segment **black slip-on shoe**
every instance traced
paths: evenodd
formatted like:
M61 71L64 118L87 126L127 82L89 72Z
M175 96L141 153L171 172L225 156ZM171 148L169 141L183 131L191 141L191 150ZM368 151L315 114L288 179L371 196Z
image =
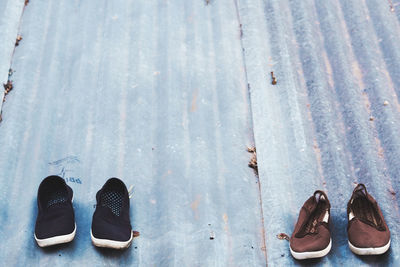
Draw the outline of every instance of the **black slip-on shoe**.
M41 247L45 247L70 242L74 239L76 231L76 227L73 206L72 207L73 191L66 183L64 179L58 176L49 176L43 180L39 186L37 200L38 210L38 214L35 227L34 237L37 243Z
M94 245L98 247L101 247L117 249L124 249L129 247L133 238L132 228L131 228L129 211L130 207L128 190L123 182L117 178L110 178L96 195L97 204L93 217L91 231L91 238Z

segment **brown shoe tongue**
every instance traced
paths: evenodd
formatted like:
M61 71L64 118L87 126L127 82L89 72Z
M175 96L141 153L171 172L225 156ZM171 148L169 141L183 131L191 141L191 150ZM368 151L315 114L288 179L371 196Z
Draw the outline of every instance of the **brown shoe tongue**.
M304 219L299 231L296 235L298 237L302 237L309 233L307 229L306 228L307 224L310 219L310 217L317 208L318 204L320 200L325 200L328 204L329 207L329 201L326 195L323 191L318 190L314 192L313 196L312 196L305 202L303 206L308 212Z
M304 207L310 212L308 213L312 213L316 208L318 203L315 197L310 197L306 202L304 205Z
M318 204L321 201L319 200L324 200L329 203L329 201L325 193L325 192L318 190L314 192L313 196L308 199L304 205L305 208L311 213L316 209Z

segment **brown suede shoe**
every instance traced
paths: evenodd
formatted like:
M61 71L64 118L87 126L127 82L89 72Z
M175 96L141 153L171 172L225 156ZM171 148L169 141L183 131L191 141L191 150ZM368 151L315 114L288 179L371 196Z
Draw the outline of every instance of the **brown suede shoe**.
M300 212L299 217L294 230L290 239L290 250L293 257L298 260L323 257L329 253L332 243L329 227L330 213L330 203L326 195L323 191L317 190L304 204Z
M382 213L375 199L370 195L368 193L364 184L358 184L354 190L351 198L348 204L347 210L348 216L348 231L349 247L355 254L362 255L377 255L385 253L390 248L390 232Z

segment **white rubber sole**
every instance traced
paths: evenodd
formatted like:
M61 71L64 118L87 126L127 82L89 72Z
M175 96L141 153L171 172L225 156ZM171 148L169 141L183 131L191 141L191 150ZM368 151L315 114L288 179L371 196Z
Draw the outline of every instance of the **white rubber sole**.
M76 233L76 230L77 228L75 223L75 227L73 232L69 234L65 235L57 236L49 238L43 239L38 239L34 233L34 237L39 247L46 247L55 245L60 244L71 242L74 238Z
M349 240L348 243L351 251L356 254L359 255L379 255L384 253L388 250L390 246L391 240L389 240L389 242L385 245L381 247L371 248L359 248L351 244Z
M128 248L131 244L133 239L133 234L131 231L131 236L129 240L127 241L116 241L107 239L103 239L95 238L92 233L92 230L91 233L91 239L93 244L97 247L107 248L118 249L124 249Z
M319 251L301 252L297 252L293 251L290 247L290 251L293 257L298 260L308 259L315 258L319 258L327 255L331 249L332 244L332 240L330 238L330 241L328 245L325 249Z

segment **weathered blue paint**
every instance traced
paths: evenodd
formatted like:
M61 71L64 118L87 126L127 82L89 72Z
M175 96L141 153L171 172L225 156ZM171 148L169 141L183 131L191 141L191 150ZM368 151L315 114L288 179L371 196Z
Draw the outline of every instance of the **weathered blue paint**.
M72 1L68 0L52 1L31 0L24 12L20 32L24 39L15 51L12 67L16 71L13 75L14 89L8 96L3 108L3 121L0 125L0 177L1 227L0 264L22 266L97 266L101 265L182 266L264 265L265 261L259 188L253 172L247 165L250 155L245 148L253 144L252 122L235 6L229 1L207 5L201 1ZM129 250L122 252L105 251L94 248L90 241L90 227L96 192L108 178L114 176L122 178L128 186L134 185L131 213L133 228L141 233ZM49 174L61 174L73 188L75 195L74 203L77 221L77 236L71 245L47 249L38 248L33 238L36 192L40 181Z
M19 26L24 4L24 0L1 0L0 3L0 99L3 99L4 94L3 85L7 82L9 73L9 69L15 44ZM0 101L0 111L2 106L3 101Z
M281 266L310 264L339 266L374 265L400 265L398 234L399 230L399 202L395 193L399 192L400 158L398 84L398 60L400 28L394 12L390 11L389 2L363 1L239 1L241 18L244 26L244 43L247 72L250 90L259 167L268 264ZM364 258L353 255L348 248L346 230L346 205L354 185L359 182L363 182L380 203L393 234L391 250L385 256ZM326 190L331 200L333 225L333 245L331 253L322 260L301 263L291 258L287 242L277 239L276 235L282 232L291 234L301 205L317 189ZM270 71L274 71L278 81L276 85L271 84Z
M398 198L400 166L400 71L400 11L399 1L354 0L317 1L271 0L197 1L174 0L158 1L66 1L31 0L25 11L23 1L2 0L0 6L3 16L0 20L0 76L6 81L10 66L16 71L12 77L15 86L2 108L3 120L0 124L0 203L1 265L31 266L46 265L220 266L361 265L400 265L398 236L400 219ZM97 191L110 176L121 177L133 190L131 216L134 229L141 233L129 250L122 252L100 250L91 246L89 231ZM61 175L73 189L78 231L75 241L69 245L46 249L39 249L33 239L37 186L44 177L51 174ZM362 181L380 203L392 233L392 246L388 253L380 257L356 257L347 247L346 224L346 205L355 184ZM277 238L278 233L291 234L301 205L317 189L326 190L332 205L333 245L331 253L322 260L299 262L290 257L288 242ZM244 150L256 142L260 179L246 166L251 156ZM21 20L19 32L24 38L13 54L13 47ZM271 70L279 83L271 85Z

